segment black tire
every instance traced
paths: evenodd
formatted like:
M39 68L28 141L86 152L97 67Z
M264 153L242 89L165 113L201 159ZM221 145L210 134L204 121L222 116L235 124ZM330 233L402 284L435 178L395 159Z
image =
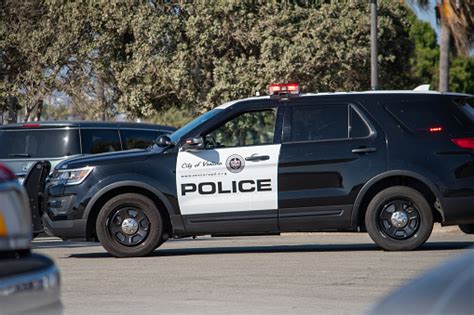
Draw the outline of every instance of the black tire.
M430 206L422 194L418 191L409 187L401 186L395 186L383 190L376 195L369 203L365 217L365 223L369 234L376 244L388 251L406 251L415 249L424 244L431 234L433 227L433 214Z
M153 201L147 197L139 194L131 193L126 193L115 197L111 199L103 206L98 215L96 223L96 230L98 238L102 246L112 255L116 257L135 257L148 255L163 242L163 221L158 209ZM125 219L138 224L136 234L130 229L127 234L122 230Z
M459 225L460 230L466 234L474 234L474 224L463 224Z

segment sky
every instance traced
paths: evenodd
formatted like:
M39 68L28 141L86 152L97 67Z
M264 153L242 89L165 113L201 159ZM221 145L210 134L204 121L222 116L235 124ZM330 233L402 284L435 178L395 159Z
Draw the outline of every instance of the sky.
M438 25L436 21L435 10L436 1L435 0L431 0L429 1L429 5L430 6L425 9L419 9L419 7L412 4L416 1L412 0L406 0L406 1L413 10L419 19L430 23L432 27L436 32L438 36L438 44L439 42L439 34L440 30Z

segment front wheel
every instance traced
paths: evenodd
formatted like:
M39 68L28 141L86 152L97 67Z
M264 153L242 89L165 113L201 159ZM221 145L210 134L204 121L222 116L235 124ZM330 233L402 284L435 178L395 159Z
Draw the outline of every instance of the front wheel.
M393 251L399 251L412 250L424 244L431 234L433 227L433 215L430 206L422 194L416 190L409 187L401 186L395 186L386 189L378 193L369 203L365 217L365 223L370 237L381 247L386 250Z
M96 223L96 229L98 238L102 246L111 254L116 257L124 257L145 256L149 254L157 247L161 244L163 235L163 225L160 213L154 202L147 197L139 194L131 193L115 196L107 202L100 211Z
M474 224L463 224L459 225L460 230L466 234L474 234Z

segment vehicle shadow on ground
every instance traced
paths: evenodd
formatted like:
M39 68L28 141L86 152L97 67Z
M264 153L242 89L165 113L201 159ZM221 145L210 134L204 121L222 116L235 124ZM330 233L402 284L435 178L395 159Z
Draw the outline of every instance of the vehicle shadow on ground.
M236 254L275 253L289 253L312 252L344 252L367 251L383 251L381 248L374 244L320 244L316 245L274 245L252 246L218 247L211 247L168 249L158 249L146 257L163 257L178 256L201 255ZM415 251L455 250L464 249L474 246L474 242L432 242L424 245ZM102 258L113 257L104 251L99 253L94 253L72 254L67 258Z
M58 240L49 240L45 241L39 240L34 240L32 243L32 248L35 249L39 249L60 248L73 248L90 247L99 246L101 245L97 242L86 242L68 241Z

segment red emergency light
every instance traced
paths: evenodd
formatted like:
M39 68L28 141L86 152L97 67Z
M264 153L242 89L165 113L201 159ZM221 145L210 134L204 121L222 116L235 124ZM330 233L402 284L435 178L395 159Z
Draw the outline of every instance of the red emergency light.
M285 97L299 95L300 91L300 85L297 83L287 83L285 84L271 84L269 87L269 92L270 96L275 97Z

